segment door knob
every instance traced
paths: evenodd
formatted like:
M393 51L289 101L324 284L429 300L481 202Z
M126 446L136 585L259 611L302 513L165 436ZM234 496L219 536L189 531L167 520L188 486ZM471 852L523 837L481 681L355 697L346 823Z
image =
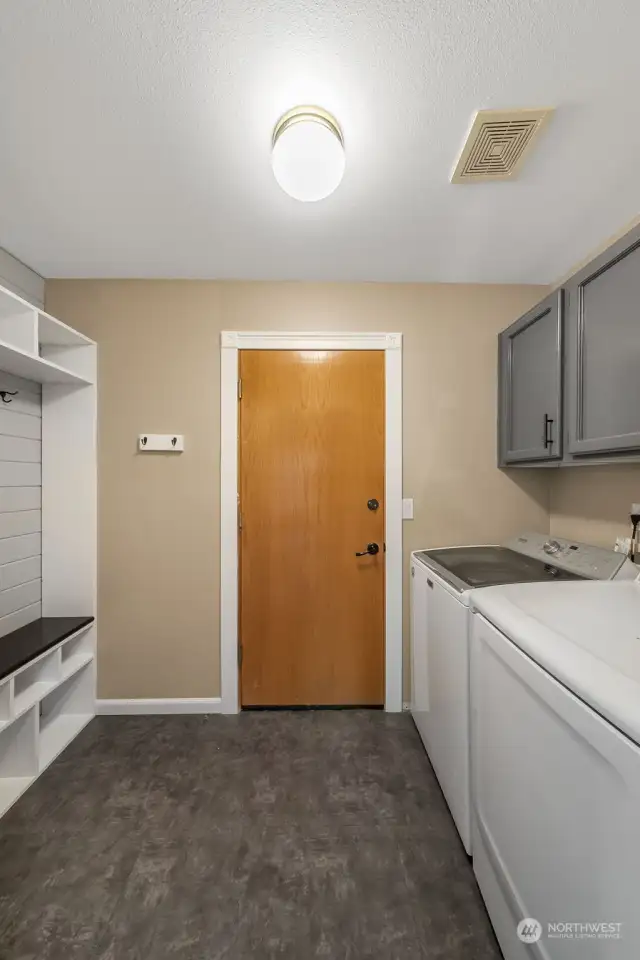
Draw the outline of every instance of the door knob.
M358 557L369 555L374 555L378 554L380 549L378 543L372 542L367 545L366 551L358 552L355 554L357 558Z

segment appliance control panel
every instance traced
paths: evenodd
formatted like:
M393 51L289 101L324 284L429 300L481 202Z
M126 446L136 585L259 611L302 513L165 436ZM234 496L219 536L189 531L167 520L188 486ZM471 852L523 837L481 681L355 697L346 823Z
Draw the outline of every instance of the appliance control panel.
M568 540L536 534L526 533L509 540L502 545L507 548L561 569L590 579L609 580L618 577L629 579L637 577L640 571L625 555L608 549Z

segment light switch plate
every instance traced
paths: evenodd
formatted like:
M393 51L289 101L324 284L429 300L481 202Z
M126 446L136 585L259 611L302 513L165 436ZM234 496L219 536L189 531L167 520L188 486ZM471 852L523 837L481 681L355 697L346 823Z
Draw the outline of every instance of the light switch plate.
M184 436L177 434L158 435L157 434L139 434L138 441L138 449L142 452L154 451L169 452L184 452Z
M414 520L414 502L412 498L407 498L402 500L402 516L404 520Z

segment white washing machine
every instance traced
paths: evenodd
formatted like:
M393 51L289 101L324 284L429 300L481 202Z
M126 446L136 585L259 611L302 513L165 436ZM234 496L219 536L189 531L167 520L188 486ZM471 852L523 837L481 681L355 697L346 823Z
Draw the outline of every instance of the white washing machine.
M640 582L523 584L480 590L473 595L471 686L472 724L472 838L474 870L506 960L636 960L640 955Z
M417 551L411 556L411 665L412 687L410 709L467 852L471 852L469 685L470 596L472 591L500 584L541 581L579 580L587 578L603 580L636 578L639 570L625 556L605 549L536 534L524 534L498 546L465 546Z

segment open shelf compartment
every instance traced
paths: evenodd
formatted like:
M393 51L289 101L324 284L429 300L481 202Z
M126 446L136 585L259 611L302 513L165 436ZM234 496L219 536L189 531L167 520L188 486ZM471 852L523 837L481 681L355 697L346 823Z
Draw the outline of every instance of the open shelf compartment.
M0 732L9 723L12 717L12 688L10 679L8 678L0 682Z
M68 369L57 363L33 353L25 351L5 341L0 337L0 370L38 383L49 384L89 385L93 382L93 378Z
M94 658L94 632L93 627L89 626L80 633L64 641L61 647L61 675L64 680L71 676Z
M39 709L39 770L44 770L66 747L92 718L94 714L94 664L92 660L57 687L41 701Z
M68 371L77 376L84 378L89 382L93 382L95 375L95 345L93 341L56 319L41 311L38 314L38 326L37 343L39 356L50 364Z
M18 716L40 701L49 691L54 689L60 681L61 670L60 665L60 651L57 649L45 654L33 663L25 667L14 676L13 716Z
M95 362L96 344L88 338L33 306L4 287L0 286L0 370L39 383L89 385L95 382Z
M25 301L0 286L0 340L8 346L32 355L37 353L37 310Z
M34 706L13 723L0 731L0 817L30 785L38 774L38 757L37 734L38 707Z

